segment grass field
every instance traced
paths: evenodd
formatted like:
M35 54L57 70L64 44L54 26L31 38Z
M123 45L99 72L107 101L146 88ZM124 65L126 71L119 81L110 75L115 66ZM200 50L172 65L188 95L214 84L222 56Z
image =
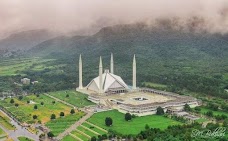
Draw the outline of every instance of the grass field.
M33 141L35 140L25 137L21 136L23 137L18 137L18 140L21 141Z
M35 141L31 139L26 137L18 137L18 140L21 141Z
M49 66L44 66L43 63L46 62L55 60L53 59L48 59L32 58L20 58L18 59L12 59L8 60L0 61L0 67L1 65L0 72L0 76L5 76L18 75L16 74L24 75L20 72L27 69L35 70L39 70L47 68L49 68ZM55 66L51 66L52 68Z
M0 137L6 135L6 134L0 127Z
M227 112L219 111L215 111L208 109L204 107L200 107L201 109L200 113L204 114L209 111L212 111L213 113L213 115L224 115L228 116L228 113Z
M69 115L65 117L58 118L54 120L51 120L45 124L53 133L56 136L60 133L64 131L64 130L68 128L83 116L84 116L85 113L83 112L78 112L72 115Z
M64 91L60 91L48 93L51 95L58 98L59 99L63 100L71 104L76 106L77 107L81 107L79 108L84 107L89 105L93 105L95 104L87 100L87 95L77 92L74 90L66 90ZM67 93L69 96L70 97L66 97Z
M108 111L94 114L88 121L94 124L107 130L111 129L123 134L138 134L140 131L145 129L145 125L147 124L152 128L156 128L165 129L170 125L174 125L181 124L181 123L165 117L156 115L147 116L141 117L137 117L127 122L124 118L124 114L121 113L115 110L111 110L113 111ZM107 127L105 124L105 118L107 117L111 117L113 121L113 125L111 127Z
M70 133L76 136L84 141L89 141L87 140L91 139L81 134L77 131L73 131Z
M4 107L16 117L19 121L29 123L33 123L38 121L39 120L43 123L49 122L51 114L56 114L56 117L59 117L59 113L63 111L65 114L66 115L70 114L70 112L71 108L61 103L56 101L55 104L52 103L53 99L48 97L44 95L39 95L39 97L38 97L35 95L31 95L29 96L23 97L23 99L21 100L16 99L18 98L14 98L15 103L19 103L19 107L17 109L14 105L16 104L10 104L10 100L9 98L3 101L0 101L0 105L1 105ZM38 116L37 120L33 120L32 116L34 115L36 115ZM34 105L38 105L38 109L36 110L34 110ZM44 105L41 105L41 102L44 102ZM29 99L30 103L28 104L27 102Z
M5 128L9 130L13 130L16 128L10 123L10 119L6 116L0 111L0 125L1 125Z
M68 135L64 137L61 141L78 141L76 139L69 135Z

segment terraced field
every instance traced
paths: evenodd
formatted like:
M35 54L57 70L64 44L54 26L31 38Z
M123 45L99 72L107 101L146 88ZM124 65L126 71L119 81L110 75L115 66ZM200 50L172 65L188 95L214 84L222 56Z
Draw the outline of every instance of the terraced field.
M94 137L98 137L98 135L108 134L107 133L109 132L105 130L100 128L101 127L94 126L86 122L84 123L76 129L69 134L69 135L62 139L64 141L68 141L68 139L71 140L69 139L74 140L78 140L82 141L81 140L85 141L90 140L94 135Z

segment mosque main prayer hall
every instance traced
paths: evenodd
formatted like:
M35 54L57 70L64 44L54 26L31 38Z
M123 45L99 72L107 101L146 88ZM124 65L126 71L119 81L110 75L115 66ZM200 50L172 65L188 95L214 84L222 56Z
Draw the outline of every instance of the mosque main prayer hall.
M79 61L79 85L76 89L76 91L83 93L88 95L88 100L100 105L103 105L111 109L116 109L120 112L125 113L130 113L138 116L142 116L156 114L158 107L163 107L164 112L168 112L179 111L183 110L185 104L188 104L191 108L198 106L200 103L200 101L193 97L181 95L175 93L148 88L140 88L136 86L136 58L135 54L133 58L132 73L132 86L127 85L122 78L114 73L114 63L113 54L111 54L110 65L110 70L107 69L103 70L102 59L100 56L99 69L99 75L90 81L88 85L84 87L82 81L83 79L82 58L80 54Z

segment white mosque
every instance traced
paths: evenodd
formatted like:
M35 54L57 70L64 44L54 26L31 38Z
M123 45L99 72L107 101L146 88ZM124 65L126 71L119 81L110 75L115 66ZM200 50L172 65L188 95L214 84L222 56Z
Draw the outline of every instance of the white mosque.
M79 65L79 88L78 86L77 90L86 90L99 94L109 94L120 93L124 93L130 91L129 87L128 86L123 80L120 76L114 74L114 67L113 54L111 54L110 69L110 71L107 69L103 71L102 59L100 56L99 71L99 76L98 76L92 80L91 81L85 88L82 85L82 59L80 54ZM136 89L136 61L135 56L134 54L133 63L133 84L132 89Z
M79 87L75 90L88 95L88 100L98 104L103 105L112 109L116 109L121 112L124 113L128 112L140 116L150 115L156 113L157 107L162 107L165 111L169 111L173 112L182 110L185 104L189 104L191 108L197 106L201 103L197 99L189 96L185 96L169 92L156 90L155 89L141 88L136 87L136 59L135 54L133 58L132 71L133 75L132 80L132 87L129 87L120 76L114 74L114 67L113 54L111 54L110 67L110 73L108 69L103 71L102 59L100 56L99 69L99 76L91 80L89 84L85 87L83 87L82 82L82 59L80 54L79 61Z

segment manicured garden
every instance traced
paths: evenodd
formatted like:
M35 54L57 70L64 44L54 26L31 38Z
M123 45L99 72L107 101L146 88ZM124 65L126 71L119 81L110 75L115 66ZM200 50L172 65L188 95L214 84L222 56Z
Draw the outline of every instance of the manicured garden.
M31 95L24 97L23 98L19 100L19 98L13 98L13 102L12 104L12 99L9 98L4 100L5 101L0 101L0 105L1 105L7 109L12 115L16 117L19 121L29 123L34 123L40 121L41 123L45 123L49 121L50 119L51 114L55 114L57 119L58 116L59 118L59 113L63 111L66 114L64 115L69 115L70 113L71 107L65 105L59 102L55 101L47 96L41 94L39 95ZM35 115L38 117L34 118L34 116ZM18 107L16 107L16 104L18 104Z
M78 140L69 135L65 136L61 141L76 141Z
M13 130L16 128L10 123L10 119L0 111L0 125L1 125L5 128L9 130Z
M33 141L35 140L25 137L21 136L23 137L18 137L18 140L21 141Z
M67 102L71 104L76 106L77 107L84 107L89 105L93 105L95 104L87 100L87 95L85 94L79 93L81 92L77 92L74 90L64 90L66 91L62 91L50 92L49 94L57 98Z
M172 125L183 124L179 122L163 116L155 115L148 116L138 117L133 118L131 121L125 121L124 116L125 115L121 113L116 110L111 110L113 111L108 111L94 114L88 121L94 124L107 130L111 129L122 134L138 134L140 131L145 129L145 125L147 124L152 128L156 128L165 129L169 126ZM105 118L107 117L111 117L113 121L113 122L112 126L109 127L105 125Z
M60 133L67 129L68 128L78 120L86 114L83 112L77 112L74 114L72 114L65 117L61 117L54 120L51 120L45 124L51 131L56 137L59 133Z

